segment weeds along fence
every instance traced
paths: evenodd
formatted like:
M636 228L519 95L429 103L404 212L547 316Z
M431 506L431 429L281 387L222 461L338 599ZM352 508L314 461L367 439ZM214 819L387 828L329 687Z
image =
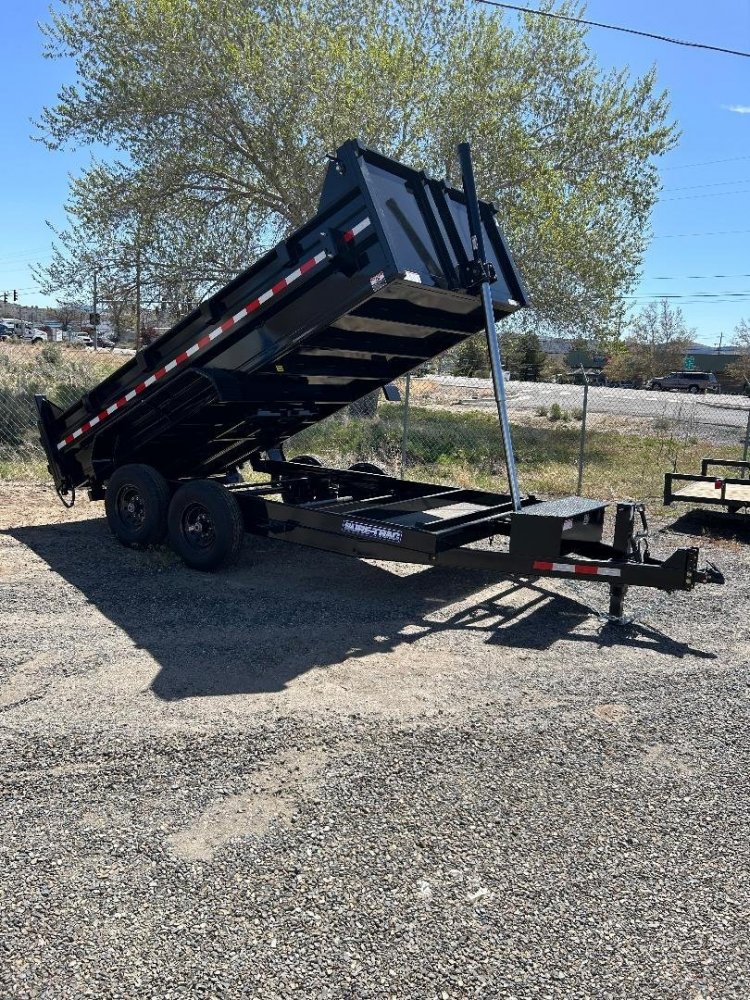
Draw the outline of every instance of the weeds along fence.
M578 492L601 499L661 497L665 471L698 472L701 457L739 458L746 449L750 402L746 397L682 395L606 387L530 382L512 379L505 384L521 490L541 496L560 496ZM436 375L398 380L401 402L387 402L380 392L296 435L286 446L287 456L312 454L328 465L347 468L356 462L369 462L395 476L506 491L505 464L491 380ZM37 434L34 394L41 391L60 406L68 406L123 362L123 356L47 344L41 347L0 343L0 479L46 479L46 463Z
M43 479L47 477L46 462L37 431L34 394L43 393L59 406L66 407L123 363L123 357L105 352L91 352L51 343L41 346L2 343L0 347L0 479Z
M506 391L521 490L547 497L577 493L602 499L662 497L665 471L698 472L701 457L742 458L750 424L750 402L744 397L693 396L640 390L509 380ZM432 376L398 381L401 403L379 402L373 414L358 417L345 412L307 430L289 442L288 454L315 454L327 463L341 467L364 460L403 477L506 491L505 463L492 383L489 379Z

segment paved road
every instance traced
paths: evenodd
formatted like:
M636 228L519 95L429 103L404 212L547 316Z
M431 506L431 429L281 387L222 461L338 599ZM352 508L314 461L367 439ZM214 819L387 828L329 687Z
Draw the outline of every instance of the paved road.
M747 397L727 394L698 396L683 393L639 390L605 387L591 387L589 391L589 413L640 418L664 418L692 424L696 437L728 444L739 443L747 426L750 401ZM510 410L534 410L541 405L557 402L566 410L582 407L583 387L573 385L511 381L505 384ZM451 379L443 378L439 381L446 391L464 397L464 405L475 407L494 407L491 382L483 379Z

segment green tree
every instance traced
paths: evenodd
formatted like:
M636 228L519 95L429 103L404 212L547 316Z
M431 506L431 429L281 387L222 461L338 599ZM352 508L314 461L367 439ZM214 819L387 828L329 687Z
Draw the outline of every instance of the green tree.
M279 0L231 4L218 0L62 0L45 29L48 55L73 58L77 77L40 116L40 136L52 148L106 144L111 152L106 163L96 162L75 181L68 206L70 224L51 265L38 271L50 289L81 273L81 259L123 258L131 275L137 254L154 292L185 283L201 295L225 281L315 211L325 155L351 136L457 182L455 144L468 137L474 144L479 194L494 201L534 300L534 316L514 318L515 324L596 332L610 322L620 296L636 280L659 184L654 159L676 142L665 94L657 92L654 70L634 79L625 71L602 71L587 47L583 26L541 17L509 15L460 0L392 0L362 6L335 0ZM543 7L578 14L583 6L568 1Z
M735 383L745 391L750 391L750 321L742 318L734 330L733 341L728 350L738 352L741 356L728 365L725 370L724 375Z
M528 381L534 381L538 379L545 362L545 355L541 348L538 336L530 332L511 331L504 332L501 338L501 348L503 360L503 367L510 372L513 378Z
M671 370L683 370L685 355L689 352L696 330L687 327L681 308L671 306L667 298L656 302L647 303L631 320L628 333L619 349L613 351L605 367L606 376L613 381L624 380L642 382L651 377L665 374Z
M488 377L490 370L489 360L485 334L481 332L466 339L451 352L454 359L452 373L457 376L474 377Z

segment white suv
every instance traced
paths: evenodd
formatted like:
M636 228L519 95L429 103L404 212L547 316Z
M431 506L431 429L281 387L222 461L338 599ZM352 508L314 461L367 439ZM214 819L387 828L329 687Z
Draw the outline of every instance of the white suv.
M720 392L720 385L716 376L713 372L698 372L684 371L682 372L672 372L664 376L653 378L646 383L645 389L670 391L668 390L685 391L693 393Z

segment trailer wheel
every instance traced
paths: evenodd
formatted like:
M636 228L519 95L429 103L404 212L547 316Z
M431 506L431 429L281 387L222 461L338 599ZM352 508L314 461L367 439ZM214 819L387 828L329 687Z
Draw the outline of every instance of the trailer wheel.
M168 518L168 532L170 545L189 567L208 572L235 561L239 554L244 536L244 526L241 512L235 497L218 482L209 480L196 480L182 485L175 494L169 507Z
M385 476L386 472L375 464L367 462L357 462L350 466L348 471L381 475Z
M170 489L164 477L153 467L143 464L130 464L118 468L108 481L105 493L105 506L107 521L112 532L119 541L128 546L143 546L162 542L167 532L167 513L170 496Z

